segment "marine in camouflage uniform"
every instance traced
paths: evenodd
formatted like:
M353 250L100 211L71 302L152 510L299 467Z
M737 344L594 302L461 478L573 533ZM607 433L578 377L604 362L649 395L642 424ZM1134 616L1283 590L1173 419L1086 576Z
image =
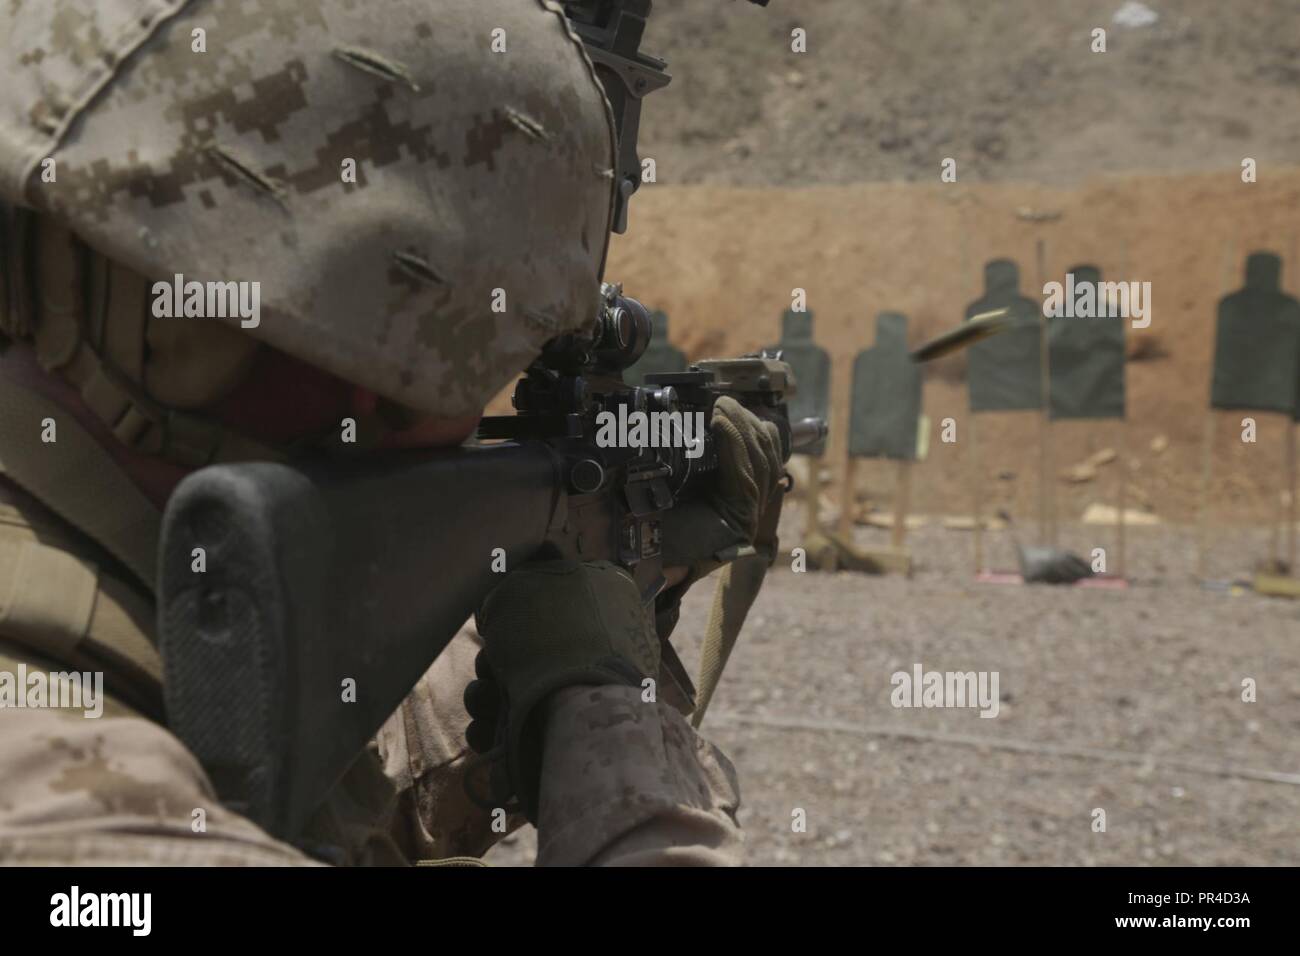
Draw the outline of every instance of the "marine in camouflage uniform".
M160 511L172 486L188 471L212 462L284 458L303 446L337 445L341 416L356 418L361 448L458 443L486 404L553 336L594 316L609 230L615 141L608 106L589 62L555 4L542 0L390 0L378 8L365 0L14 0L0 6L0 200L0 335L9 345L0 360L0 669L103 671L109 697L101 719L57 709L0 709L0 862L303 864L312 859L220 806L202 768L165 727L152 598ZM670 708L642 703L638 687L566 686L545 699L545 755L540 768L539 863L733 862L739 841L732 767ZM445 651L337 788L310 830L318 858L355 864L481 853L499 836L462 791L468 718L460 694L472 677L479 638L469 627ZM156 318L149 278L260 283L261 321L242 329L239 316Z

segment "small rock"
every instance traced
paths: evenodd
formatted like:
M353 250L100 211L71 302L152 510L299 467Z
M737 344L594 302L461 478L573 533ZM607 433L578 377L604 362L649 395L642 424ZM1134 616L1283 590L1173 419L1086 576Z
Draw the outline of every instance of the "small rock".
M1106 447L1089 456L1087 462L1095 467L1110 463L1116 459L1117 453L1114 448Z
M1126 0L1115 12L1112 17L1112 21L1115 25L1131 29L1149 26L1159 21L1159 14L1149 6L1136 0Z
M1071 483L1084 483L1094 480L1097 476L1097 471L1095 466L1088 462L1084 462L1070 467L1064 470L1061 474L1062 479Z

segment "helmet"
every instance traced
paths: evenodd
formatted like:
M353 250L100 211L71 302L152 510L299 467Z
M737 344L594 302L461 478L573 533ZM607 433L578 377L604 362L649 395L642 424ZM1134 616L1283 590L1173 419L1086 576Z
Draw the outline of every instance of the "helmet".
M0 331L34 334L42 362L87 388L113 392L148 419L157 405L200 408L230 388L248 364L249 336L406 407L449 418L474 414L557 334L586 326L596 317L614 193L615 133L604 91L559 6L548 0L386 0L209 0L46 0L0 6L0 76L0 199L36 210L42 230L22 229L22 215L9 215L9 309L0 302ZM38 264L37 292L55 284L34 307L14 292L31 266L12 267L24 251ZM208 291L189 318L166 316L195 286ZM257 315L229 308L236 285ZM113 339L124 339L131 361L113 356Z

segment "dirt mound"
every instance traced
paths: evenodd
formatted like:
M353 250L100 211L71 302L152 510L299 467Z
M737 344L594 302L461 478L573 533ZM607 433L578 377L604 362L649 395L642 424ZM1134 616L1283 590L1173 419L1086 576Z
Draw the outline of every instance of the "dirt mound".
M1216 302L1225 291L1240 285L1245 254L1260 247L1276 250L1285 260L1283 283L1295 294L1297 274L1295 209L1300 198L1300 170L1271 170L1256 184L1245 184L1234 167L1218 173L1162 177L1104 177L1072 190L1009 184L865 184L791 189L652 185L634 199L630 233L615 240L607 273L634 295L670 314L670 336L692 359L744 351L774 342L794 288L804 289L815 318L817 341L832 354L834 417L828 463L841 460L851 359L872 343L877 312L894 309L908 315L914 345L960 321L966 304L981 293L983 262L1004 255L1020 263L1022 290L1032 296L1041 286L1036 260L1037 242L1044 242L1044 278L1057 280L1071 265L1092 261L1106 278L1151 282L1151 328L1129 331L1130 349L1148 357L1128 365L1128 451L1143 462L1136 479L1138 501L1147 500L1167 519L1190 521L1199 478ZM1221 521L1255 520L1277 512L1274 494L1280 486L1284 430L1276 417L1259 416L1260 436L1254 446L1241 443L1239 419L1225 413L1219 431L1214 499ZM937 423L948 416L959 422L956 444L933 444L930 460L917 469L913 506L919 510L957 512L971 508L968 417L961 359L928 366L924 411ZM979 434L985 485L995 489L992 502L1033 514L1037 467L1036 422L1024 414L981 416ZM1105 446L1119 447L1121 431L1114 422L1071 423L1054 427L1057 465L1062 468ZM1099 481L1059 488L1061 515L1076 518L1089 501L1115 499L1111 465ZM1169 446L1157 456L1149 445L1162 435Z
M782 185L893 180L937 180L942 157L957 158L960 176L971 181L1033 181L1060 184L1107 172L1203 170L1237 165L1245 155L1266 164L1292 162L1300 136L1300 12L1291 0L1258 0L1246 5L1210 0L1145 0L1156 21L1128 28L1113 20L1123 0L997 0L773 0L767 9L713 0L657 0L643 49L668 59L672 84L646 101L643 113L642 154L656 158L661 182ZM791 52L791 30L806 30L807 53ZM1092 30L1106 29L1107 52L1092 53Z

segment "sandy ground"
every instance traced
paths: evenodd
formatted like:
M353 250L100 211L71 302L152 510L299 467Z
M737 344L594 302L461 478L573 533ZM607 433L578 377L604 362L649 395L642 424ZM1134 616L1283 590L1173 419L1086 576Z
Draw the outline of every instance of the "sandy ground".
M704 728L732 759L741 777L749 863L785 865L950 864L1300 865L1300 603L1203 589L1192 581L1195 536L1190 529L1161 528L1130 531L1128 558L1134 581L1127 591L984 584L971 580L971 535L932 527L913 532L909 540L920 568L912 579L775 571L758 600ZM890 675L919 663L927 670L999 672L1000 705L996 718L981 718L976 710L893 708ZM1216 565L1227 577L1249 569L1266 536L1259 530L1216 533L1211 549ZM707 616L709 588L689 594L675 640L692 666ZM525 830L488 857L495 863L528 863L535 835ZM1067 524L1061 542L1081 552L1107 537L1106 531ZM1016 554L1006 533L989 536L990 564L1012 569ZM860 527L858 543L884 546L887 533ZM1241 701L1244 678L1257 681L1257 702ZM791 831L795 808L806 811L807 832ZM1091 830L1096 808L1106 811L1106 832ZM782 543L793 548L800 537L790 522ZM1290 775L1290 783L1257 779L1270 773Z
M977 182L1030 180L1061 185L1093 174L1147 170L1177 172L1237 166L1245 155L1268 165L1293 161L1300 138L1300 12L1290 0L1252 0L1247 4L1208 0L1145 0L1158 19L1147 26L1125 27L1113 21L1124 0L776 0L767 9L715 0L656 0L644 48L667 59L674 81L645 101L641 153L657 160L661 182L760 185L936 180L942 157L957 158L961 175ZM1107 52L1092 53L1092 30L1106 29ZM791 31L806 30L807 53L791 51Z

